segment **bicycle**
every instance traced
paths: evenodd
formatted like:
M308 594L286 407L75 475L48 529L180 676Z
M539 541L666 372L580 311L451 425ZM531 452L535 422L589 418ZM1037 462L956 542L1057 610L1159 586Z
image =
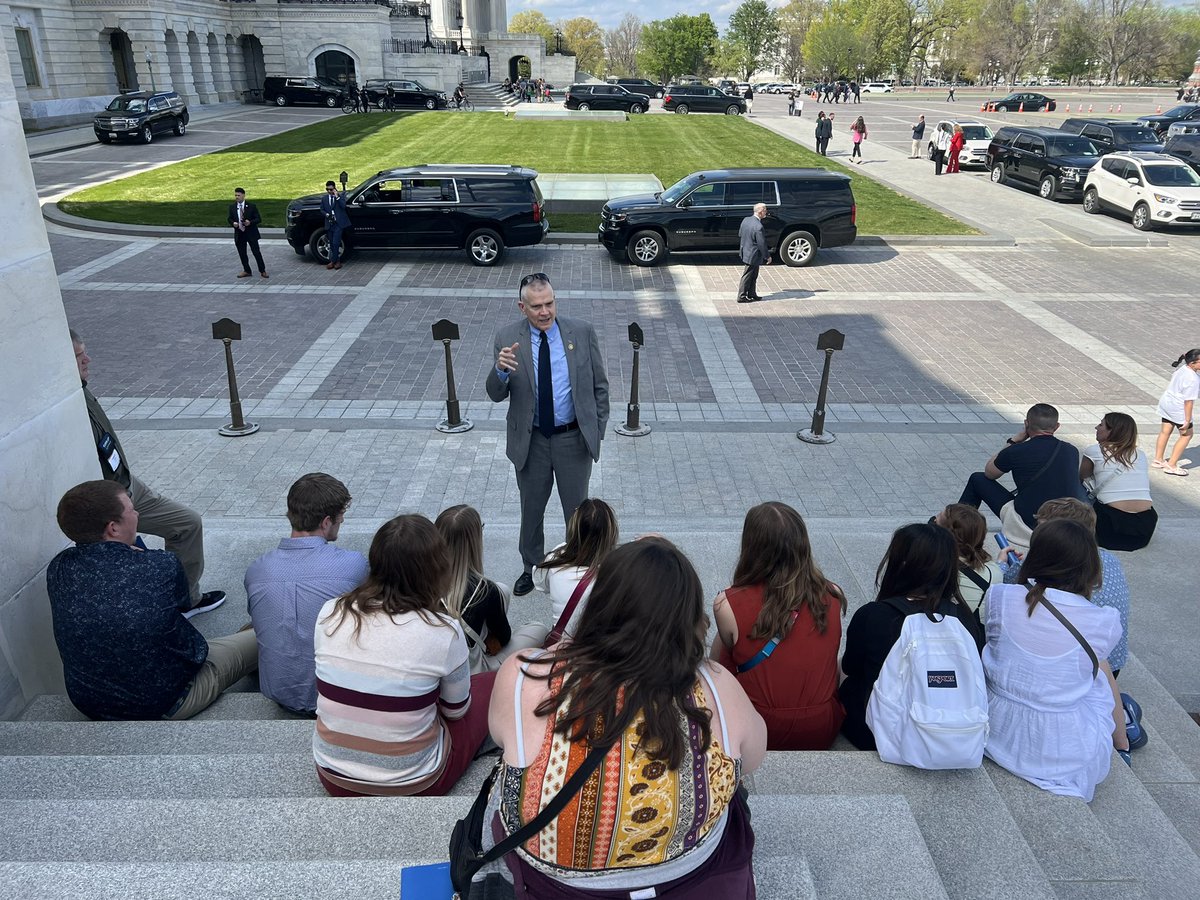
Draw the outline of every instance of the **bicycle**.
M474 111L474 105L468 98L464 97L453 106L458 111L465 111L470 112Z

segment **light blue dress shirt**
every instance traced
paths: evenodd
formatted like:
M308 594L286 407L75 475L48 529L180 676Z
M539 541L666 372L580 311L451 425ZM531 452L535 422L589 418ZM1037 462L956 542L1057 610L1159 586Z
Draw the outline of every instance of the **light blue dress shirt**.
M530 324L530 348L533 360L531 379L536 399L538 389L537 364L542 340L548 340L549 344L553 384L553 395L556 426L569 424L576 419L573 403L566 352L558 323L556 320L545 333ZM497 374L502 381L507 382L510 373L497 368ZM533 423L535 428L540 424L535 401Z

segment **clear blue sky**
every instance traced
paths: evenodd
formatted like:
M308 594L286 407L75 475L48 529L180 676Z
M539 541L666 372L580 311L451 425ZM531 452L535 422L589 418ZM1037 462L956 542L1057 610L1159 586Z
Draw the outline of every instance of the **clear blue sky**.
M720 31L724 33L729 15L740 5L741 0L719 0L711 6L701 7L683 0L661 0L649 3L632 0L609 0L603 4L582 0L509 0L508 11L510 16L518 12L531 9L540 11L552 22L583 16L594 19L602 28L610 29L616 26L625 14L631 12L639 17L643 22L668 18L681 13L695 15L706 10ZM772 5L781 6L780 0L768 0Z

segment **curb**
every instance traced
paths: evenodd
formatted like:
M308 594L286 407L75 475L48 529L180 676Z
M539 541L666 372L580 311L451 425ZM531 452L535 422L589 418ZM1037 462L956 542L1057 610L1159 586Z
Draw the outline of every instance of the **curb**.
M1131 248L1164 247L1170 246L1168 239L1160 235L1140 233L1128 236L1096 236L1081 228L1061 221L1047 218L1039 218L1038 221L1078 243L1095 248Z

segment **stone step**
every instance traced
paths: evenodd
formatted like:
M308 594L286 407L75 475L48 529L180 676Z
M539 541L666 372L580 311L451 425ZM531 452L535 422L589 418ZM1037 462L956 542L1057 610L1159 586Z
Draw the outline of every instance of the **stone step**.
M1161 682L1134 654L1130 655L1118 679L1118 686L1137 700L1143 711L1144 721L1151 736L1150 742L1135 754L1139 760L1146 760L1145 765L1135 766L1135 771L1148 777L1161 777L1165 779L1200 781L1200 727ZM1157 757L1158 749L1169 748L1172 756L1160 761ZM1187 772L1175 765L1176 761L1186 768Z
M314 725L310 719L250 721L226 720L172 722L166 721L134 722L0 722L0 756L14 756L165 755L189 754L224 755L290 753L302 754L310 745Z
M306 720L302 717L290 713L255 690L251 692L227 692L221 695L216 702L193 718L192 721L229 720ZM68 697L60 694L45 694L34 698L19 718L20 721L91 721L72 705Z

